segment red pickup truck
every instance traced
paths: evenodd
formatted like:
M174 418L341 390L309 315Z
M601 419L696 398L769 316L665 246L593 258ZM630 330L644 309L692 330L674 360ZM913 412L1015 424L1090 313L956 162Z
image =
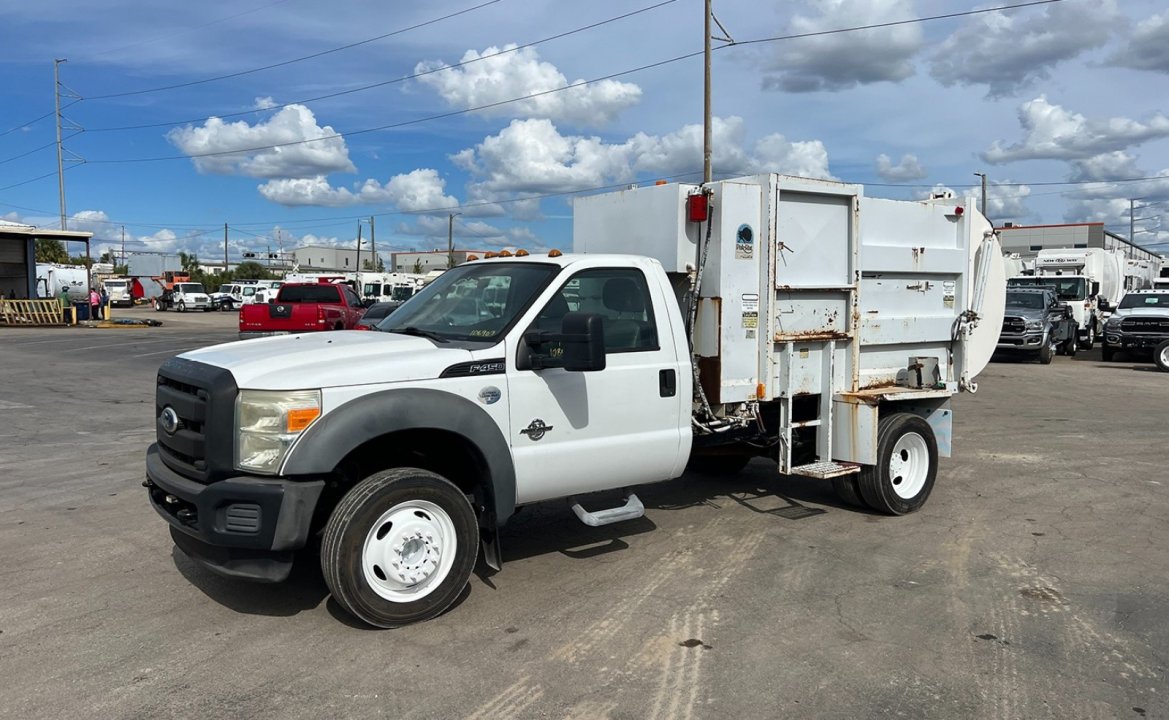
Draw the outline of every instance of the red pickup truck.
M348 285L325 283L294 283L283 285L274 300L265 304L241 305L239 316L239 335L240 339L318 331L352 329L365 311L358 296Z

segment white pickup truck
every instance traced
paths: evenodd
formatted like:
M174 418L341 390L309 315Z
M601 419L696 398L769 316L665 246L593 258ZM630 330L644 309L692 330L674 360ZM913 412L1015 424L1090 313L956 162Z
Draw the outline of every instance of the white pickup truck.
M227 344L185 353L160 367L156 395L157 442L147 450L145 486L178 547L215 572L239 578L279 581L287 576L297 551L319 535L323 575L339 606L371 625L391 627L431 618L446 609L464 588L481 550L488 565L501 566L497 531L521 505L567 498L579 519L594 526L639 517L644 509L631 487L676 478L687 469L734 473L754 457L771 458L781 472L829 479L846 502L894 515L920 509L934 487L939 457L950 455L951 395L968 388L993 353L1003 316L1005 277L997 236L968 199L913 202L867 199L860 186L768 175L698 186L666 185L577 200L573 242L586 254L507 255L477 260L449 270L371 332L316 333ZM624 500L616 506L589 512L587 494L621 489Z

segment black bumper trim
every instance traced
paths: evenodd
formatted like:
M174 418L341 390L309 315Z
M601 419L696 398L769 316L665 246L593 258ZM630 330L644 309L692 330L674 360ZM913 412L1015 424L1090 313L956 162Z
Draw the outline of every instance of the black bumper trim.
M175 527L171 527L170 532L175 545L194 562L218 575L230 578L272 583L282 582L289 576L293 562L293 552L276 552L225 547L208 544L186 533Z
M214 547L283 552L299 549L306 543L317 502L324 488L324 480L295 480L247 476L236 476L208 484L191 480L170 469L163 461L157 445L151 445L147 451L146 468L148 490L151 506L176 530L203 544ZM241 532L229 516L228 509L240 505L258 506L259 518L253 529L249 528Z

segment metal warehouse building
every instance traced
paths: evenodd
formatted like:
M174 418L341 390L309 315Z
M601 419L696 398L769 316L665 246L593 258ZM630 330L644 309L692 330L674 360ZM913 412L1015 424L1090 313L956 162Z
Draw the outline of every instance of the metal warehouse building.
M71 254L77 253L78 249L72 246L71 242L82 242L87 244L93 234L88 232L63 231L42 229L31 226L0 222L0 293L4 297L14 297L20 299L36 298L36 240L41 239L54 239L62 242Z
M453 264L458 265L466 261L469 255L476 255L483 258L487 251L475 250L456 250L451 251L448 257L448 250L397 252L391 254L391 268L393 272L400 272L407 273L418 272L425 273L434 270L444 270L448 268L449 257L453 257Z
M1103 223L1064 224L1054 225L1020 226L1007 223L999 229L1004 252L1016 253L1023 257L1035 257L1039 250L1049 248L1097 248L1122 250L1128 258L1138 260L1150 260L1161 256L1128 241L1120 236L1105 230Z

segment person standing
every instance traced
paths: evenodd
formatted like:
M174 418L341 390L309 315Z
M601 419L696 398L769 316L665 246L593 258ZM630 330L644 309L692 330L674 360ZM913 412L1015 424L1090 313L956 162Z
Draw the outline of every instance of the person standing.
M97 320L100 304L100 296L96 290L97 289L91 287L89 294L90 316L89 315L90 320Z
M68 287L64 285L62 285L58 298L63 314L69 314L66 316L67 322L71 312L72 307L71 305Z
M104 285L103 285L100 292L100 306L99 313L100 319L105 319L105 316L109 307L109 295Z

